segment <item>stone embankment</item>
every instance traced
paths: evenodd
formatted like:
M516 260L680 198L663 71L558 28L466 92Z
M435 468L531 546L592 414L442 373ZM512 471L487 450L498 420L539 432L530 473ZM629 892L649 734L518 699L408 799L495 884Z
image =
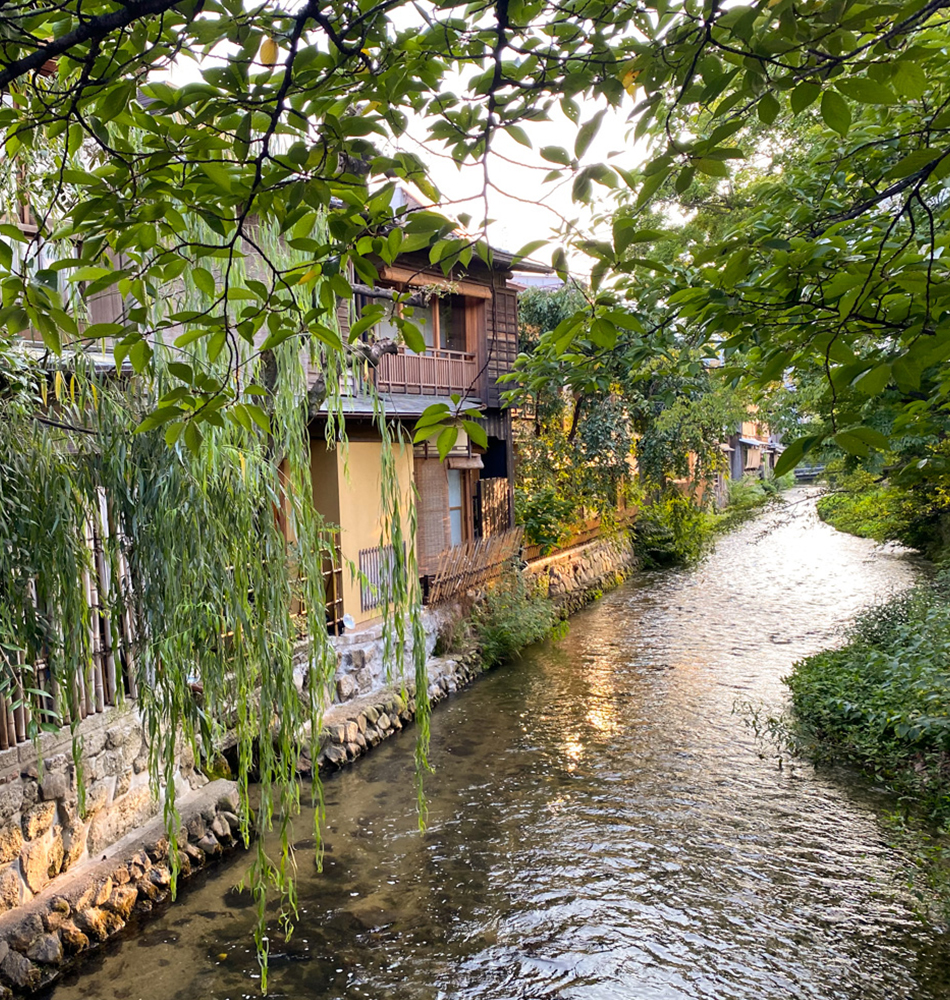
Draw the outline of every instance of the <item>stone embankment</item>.
M170 896L172 877L168 843L163 820L155 819L112 847L99 862L87 864L36 894L31 900L0 916L0 1000L26 995L54 981L66 967L123 929L135 915L146 913ZM186 876L239 843L238 796L235 783L219 779L188 795L180 807L182 825L179 841L180 877Z
M524 570L528 582L541 590L567 615L594 601L605 592L617 586L635 569L637 561L629 532L620 532L614 537L603 538L530 562Z
M77 776L68 733L42 738L42 769L32 744L0 753L0 1000L27 995L44 986L170 894L171 878L169 847L157 802L149 787L144 731L134 707L126 706L86 720L80 727L87 794L84 812L79 812ZM298 762L302 773L340 769L413 722L416 706L413 679L392 678L381 624L334 639L337 650L336 702L326 710L316 762L305 756ZM240 844L236 785L227 781L207 782L185 750L175 781L183 827L179 841L182 878ZM620 583L636 565L630 538L625 534L598 540L532 562L523 570L529 580L568 615ZM438 609L424 612L429 700L435 704L468 684L484 670L477 650L458 655L434 656L439 634L450 627L459 609ZM407 646L402 660L410 671L412 650ZM300 650L301 669L307 651Z

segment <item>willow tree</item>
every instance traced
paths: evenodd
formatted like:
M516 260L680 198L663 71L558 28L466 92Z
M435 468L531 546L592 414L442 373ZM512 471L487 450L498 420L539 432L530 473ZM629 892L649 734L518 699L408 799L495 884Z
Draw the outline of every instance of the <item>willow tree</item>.
M221 539L256 528L277 557L280 546L266 515L275 453L298 454L306 415L300 405L302 348L330 374L346 366L348 351L332 322L336 303L403 253L422 250L446 269L490 254L483 240L460 236L453 220L436 210L393 213L389 185L406 177L439 202L420 159L398 149L410 115L426 121L431 139L458 161L483 161L485 194L500 181L489 157L499 132L529 146L531 123L557 113L578 124L574 148L541 147L553 181L567 176L582 203L608 191L630 192L634 209L617 220L611 239L572 240L595 258L589 302L547 337L554 355L569 356L575 338L593 336L597 350L656 351L670 324L632 323L617 301L638 296L636 277L668 273L639 251L656 237L636 216L656 198L686 189L697 174L725 180L732 162L759 149L745 126L752 115L768 126L786 115L811 121L825 136L801 198L700 255L656 293L697 336L745 353L762 377L823 357L827 378L869 390L893 382L908 395L907 419L941 406L946 379L931 379L921 401L918 374L945 358L943 220L950 84L942 1L866 5L855 0L764 0L747 6L683 0L626 3L499 0L493 3L340 0L332 5L306 0L289 8L230 0L27 0L0 9L0 81L6 218L0 227L0 364L8 411L3 448L25 476L62 484L61 504L89 502L93 474L145 497L157 481L136 469L175 469L165 495L153 495L177 531L204 525ZM219 567L208 552L197 563L173 538L147 569L155 573L153 642L175 642L173 596L202 629L243 620L248 656L239 651L238 717L265 724L251 691L266 683L276 704L293 704L284 567L266 579L241 580L248 541L224 546L236 577L216 596L207 587ZM629 140L653 143L648 165L634 174L585 159L608 103L633 114ZM85 379L79 360L108 337L117 367L142 377L155 390L122 402ZM169 648L152 698L157 730L174 724L183 712L190 661ZM64 575L75 557L60 530L44 536L34 524L23 545L0 549L15 581L29 578L29 546L59 539L59 555L41 548ZM274 412L260 354L283 358L285 400ZM15 347L27 329L39 336L52 359L31 370ZM113 292L125 302L121 319L95 324L87 306ZM296 795L285 746L272 771L280 805ZM31 614L19 590L3 613L4 643ZM842 446L871 447L881 442L865 430L837 427ZM155 309L183 281L190 299L178 309ZM272 595L249 611L243 586L250 581ZM62 635L62 668L84 652ZM3 509L13 519L18 501L3 476ZM418 331L398 320L407 344L421 346ZM25 204L36 227L24 231L15 218ZM70 361L57 382L55 358L65 350ZM552 259L564 274L566 257L560 248ZM201 659L210 679L220 665Z

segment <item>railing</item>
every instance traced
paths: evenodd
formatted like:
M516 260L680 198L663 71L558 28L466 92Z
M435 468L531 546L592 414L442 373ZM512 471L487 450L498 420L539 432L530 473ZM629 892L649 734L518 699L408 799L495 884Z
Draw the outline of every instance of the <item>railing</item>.
M375 376L376 387L380 391L424 395L446 395L457 392L464 393L472 388L478 374L475 356L467 353L431 348L423 354L415 354L402 349L396 354L383 355Z
M523 530L520 526L502 533L468 542L445 551L440 555L437 569L428 587L427 604L434 605L445 602L466 591L481 587L497 578L520 553Z
M392 592L396 553L394 546L390 545L360 550L358 556L358 563L361 597L361 611L366 612L376 609L384 603L384 591ZM405 559L405 545L403 545L403 559Z

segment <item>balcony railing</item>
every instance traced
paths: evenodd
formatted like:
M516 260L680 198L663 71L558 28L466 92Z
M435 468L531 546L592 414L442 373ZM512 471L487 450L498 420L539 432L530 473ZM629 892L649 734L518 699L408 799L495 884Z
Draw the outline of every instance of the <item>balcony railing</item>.
M448 395L452 393L466 393L473 385L477 376L477 366L475 356L467 353L431 348L424 354L416 354L400 349L399 354L383 355L376 373L376 386L379 391L423 395Z

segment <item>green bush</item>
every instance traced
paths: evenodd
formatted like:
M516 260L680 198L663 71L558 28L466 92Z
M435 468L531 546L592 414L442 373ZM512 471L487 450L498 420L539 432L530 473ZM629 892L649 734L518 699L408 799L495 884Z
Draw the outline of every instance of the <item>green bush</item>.
M471 624L485 665L490 668L509 659L526 646L544 638L559 626L559 616L553 604L541 594L529 594L521 572L513 572L501 578L474 608L471 617Z
M868 769L898 792L911 798L929 817L944 821L950 819L950 591L946 575L934 583L918 588L859 616L845 647L812 656L796 664L786 683L791 690L794 714L790 730L800 749L813 758L847 762Z
M569 530L575 515L575 506L572 500L560 496L552 485L533 493L519 487L515 492L516 521L523 525L526 542L541 546L541 554L546 554L555 548L560 540Z
M674 565L688 565L699 561L707 551L713 534L713 519L694 502L692 498L673 487L668 487L638 514L634 532L634 544L642 566L652 568Z

